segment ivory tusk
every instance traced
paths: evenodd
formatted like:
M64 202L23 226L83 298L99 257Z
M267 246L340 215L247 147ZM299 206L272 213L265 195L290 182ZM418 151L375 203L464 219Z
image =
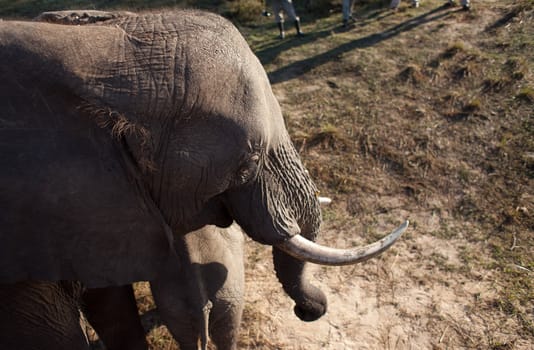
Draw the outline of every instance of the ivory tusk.
M328 197L323 197L319 196L318 199L319 203L325 205L327 205L331 203L332 201L332 199Z
M336 266L356 264L367 260L380 254L392 246L395 241L399 238L409 225L409 221L407 220L387 236L376 242L362 247L358 247L347 249L342 249L326 247L311 241L300 235L299 234L276 246L280 249L298 259L305 261L322 265Z

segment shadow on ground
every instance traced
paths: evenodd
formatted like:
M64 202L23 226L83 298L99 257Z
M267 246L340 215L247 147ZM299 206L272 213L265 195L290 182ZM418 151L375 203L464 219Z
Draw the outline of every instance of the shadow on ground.
M427 23L441 19L459 10L451 9L444 5L429 11L392 27L381 32L368 35L343 44L335 48L315 56L302 60L291 63L272 72L268 73L271 84L275 84L290 80L308 72L313 69L332 60L342 54L356 49L370 47ZM289 48L305 44L323 37L330 35L333 31L328 29L309 36L311 38L294 39L281 44L277 46L257 51L256 54L263 64L268 63L282 51ZM385 17L389 14L383 15L376 14L374 20ZM338 31L343 30L338 27L333 30Z
M293 48L309 44L319 39L330 36L334 32L341 32L349 30L355 27L364 27L368 25L372 22L376 22L390 16L395 13L387 9L380 8L369 12L364 18L359 18L357 22L346 28L341 24L341 14L339 17L339 23L328 26L317 31L306 32L304 37L299 37L295 35L296 31L292 26L286 25L286 39L282 40L277 39L271 40L259 45L256 45L254 49L255 53L259 58L262 64L266 65L274 61L274 59L287 50ZM266 31L270 31L274 34L278 34L278 28L273 24L265 28ZM318 19L314 18L312 21Z

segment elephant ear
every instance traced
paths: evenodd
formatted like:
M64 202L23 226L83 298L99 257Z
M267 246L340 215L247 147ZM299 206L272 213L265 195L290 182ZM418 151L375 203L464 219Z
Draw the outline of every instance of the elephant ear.
M154 279L169 256L172 247L170 234L163 221L151 208L151 204L139 183L128 169L121 144L112 138L107 130L101 129L91 120L80 114L76 107L79 102L65 91L56 91L44 97L42 90L31 98L32 92L25 89L16 90L15 85L5 84L0 89L0 108L3 112L0 124L0 283L6 283L29 279L50 280L80 280L90 287L127 284L133 281Z

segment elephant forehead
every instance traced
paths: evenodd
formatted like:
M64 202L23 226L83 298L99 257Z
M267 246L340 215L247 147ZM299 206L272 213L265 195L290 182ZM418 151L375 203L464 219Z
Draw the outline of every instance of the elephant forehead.
M200 129L203 135L209 138L208 142L213 141L220 142L219 138L226 144L230 143L238 149L247 152L252 152L268 148L279 141L277 137L285 134L285 127L279 105L273 94L263 69L248 66L229 76L222 76L218 79L202 79L190 81L194 85L199 85L197 91L194 95L196 114L203 125Z
M274 146L280 141L280 137L285 137L286 133L285 125L280 107L276 98L273 93L266 74L263 68L255 56L252 55L249 62L242 67L240 78L233 87L235 92L233 96L227 100L228 105L226 106L225 115L234 120L237 125L241 126L248 138L248 142L254 145L260 144L267 149Z

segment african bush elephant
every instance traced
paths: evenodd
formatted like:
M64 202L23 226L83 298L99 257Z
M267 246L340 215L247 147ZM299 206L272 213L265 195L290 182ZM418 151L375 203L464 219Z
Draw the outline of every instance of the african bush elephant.
M203 350L206 349L208 335L219 350L229 350L236 349L237 339L244 303L244 284L243 235L239 227L233 225L227 228L208 226L178 238L176 243L179 254L177 264L169 265L160 278L150 283L153 296L162 320L180 346L181 350L197 350L199 339Z
M80 281L90 288L125 285L140 280L156 280L175 254L174 241L182 235L208 225L227 227L235 220L254 241L272 246L275 268L285 290L296 302L295 313L304 320L316 319L326 311L326 296L305 279L305 261L333 265L357 263L379 254L390 246L406 228L407 222L385 238L367 246L344 250L323 247L313 242L319 232L321 217L316 189L290 141L280 110L262 66L235 27L218 15L197 11L177 11L172 13L135 15L82 26L67 26L47 23L0 21L0 258L0 283L13 283L27 280Z
M243 240L241 230L235 224L226 229L209 226L176 238L175 247L177 251L176 264L167 265L158 279L150 282L159 312L164 322L179 343L181 349L196 349L199 338L204 350L209 334L219 350L236 348L237 336L243 308L244 281L243 252ZM137 319L137 311L134 306L133 293L128 287L101 289L89 289L84 294L85 312L106 345L114 349L146 349L142 328ZM101 22L133 15L132 13L88 10L46 11L33 20L60 24L79 25ZM324 203L329 203L329 198L318 197ZM103 319L94 314L102 309ZM116 319L109 316L110 311L115 315Z

